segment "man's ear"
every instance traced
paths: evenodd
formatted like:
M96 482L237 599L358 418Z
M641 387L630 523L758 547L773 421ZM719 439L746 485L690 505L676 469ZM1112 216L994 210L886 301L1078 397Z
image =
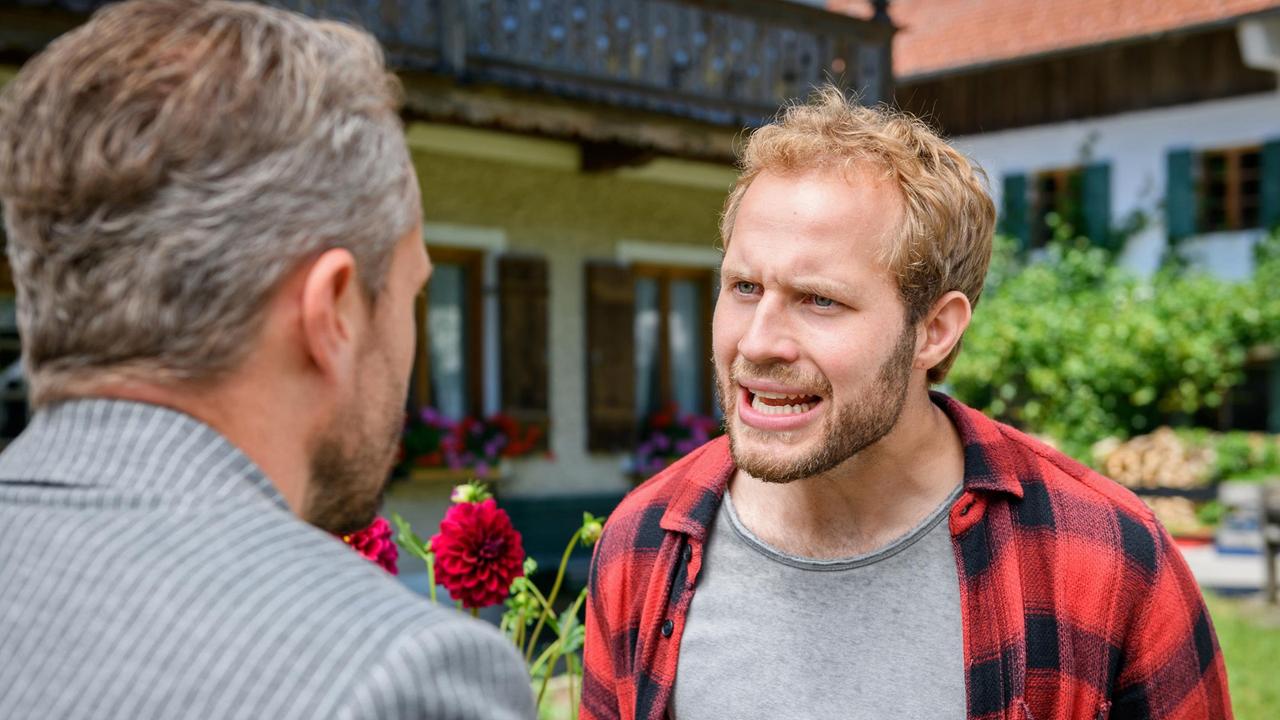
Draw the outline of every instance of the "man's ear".
M331 379L347 376L353 369L360 335L367 320L365 303L360 291L354 257L346 249L332 249L321 254L306 271L303 283L301 302L301 328L306 354L322 374Z
M918 369L929 370L943 361L960 340L972 317L972 307L966 295L958 291L949 291L937 300L919 327L918 344L914 366Z

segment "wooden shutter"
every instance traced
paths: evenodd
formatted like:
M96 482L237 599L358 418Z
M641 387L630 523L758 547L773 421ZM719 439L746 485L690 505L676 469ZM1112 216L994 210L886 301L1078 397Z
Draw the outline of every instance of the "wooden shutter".
M1262 174L1259 200L1260 206L1260 223L1263 229L1270 230L1280 226L1280 139L1273 139L1263 144L1261 163Z
M628 268L616 265L591 263L586 266L586 322L588 393L588 449L594 451L613 451L630 449L635 426L634 407L635 374L634 365L634 285L632 273Z
M1165 201L1167 233L1170 241L1175 241L1194 235L1196 228L1196 197L1193 170L1193 155L1190 150L1180 149L1171 151L1167 155L1167 184Z
M1083 171L1082 186L1083 232L1093 245L1111 248L1111 210L1110 187L1110 167L1106 162L1087 166Z
M545 258L504 256L498 259L502 409L518 421L546 428L548 421L549 352L548 348L549 298L548 269Z
M1025 174L1006 174L1003 179L1002 214L1000 228L1003 233L1017 239L1019 249L1024 250L1029 247L1030 240L1029 213L1027 185L1027 178Z

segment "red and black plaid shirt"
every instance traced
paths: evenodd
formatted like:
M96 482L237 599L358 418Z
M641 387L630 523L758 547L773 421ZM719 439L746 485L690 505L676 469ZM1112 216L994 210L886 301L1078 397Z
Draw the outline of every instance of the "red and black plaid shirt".
M949 524L960 581L968 712L970 720L1004 718L1023 720L1133 718L1200 720L1231 717L1224 662L1200 592L1181 555L1146 506L1129 491L1050 448L947 397L935 393L934 399L956 425L965 447L964 491L949 513ZM587 618L582 716L586 720L657 720L665 715L676 674L680 642L709 531L734 468L725 437L701 447L630 494L609 519L593 560ZM903 678L903 692L910 691L910 678Z

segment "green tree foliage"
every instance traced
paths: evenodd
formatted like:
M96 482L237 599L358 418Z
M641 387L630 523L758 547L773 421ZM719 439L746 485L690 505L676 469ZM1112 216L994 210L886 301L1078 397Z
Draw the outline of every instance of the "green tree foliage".
M1199 409L1220 407L1229 389L1241 381L1243 364L1251 347L1280 344L1280 233L1274 233L1258 247L1258 266L1253 280L1242 283L1227 282L1171 264L1150 278L1139 278L1118 267L1108 251L1072 237L1069 228L1060 228L1045 257L1026 263L1015 256L1013 241L999 237L986 292L964 340L965 348L947 382L961 400L1028 431L1053 437L1070 454L1086 460L1090 445L1103 437L1139 435L1165 423L1188 424Z

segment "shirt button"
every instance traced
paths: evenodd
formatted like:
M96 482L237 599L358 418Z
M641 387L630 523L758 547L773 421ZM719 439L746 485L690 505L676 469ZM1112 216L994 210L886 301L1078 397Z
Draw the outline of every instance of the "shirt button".
M672 620L668 619L663 623L661 629L661 633L664 638L668 638L672 635L674 628L674 624Z
M686 545L683 550L683 557L685 562L687 563L691 560L693 552L691 546Z

